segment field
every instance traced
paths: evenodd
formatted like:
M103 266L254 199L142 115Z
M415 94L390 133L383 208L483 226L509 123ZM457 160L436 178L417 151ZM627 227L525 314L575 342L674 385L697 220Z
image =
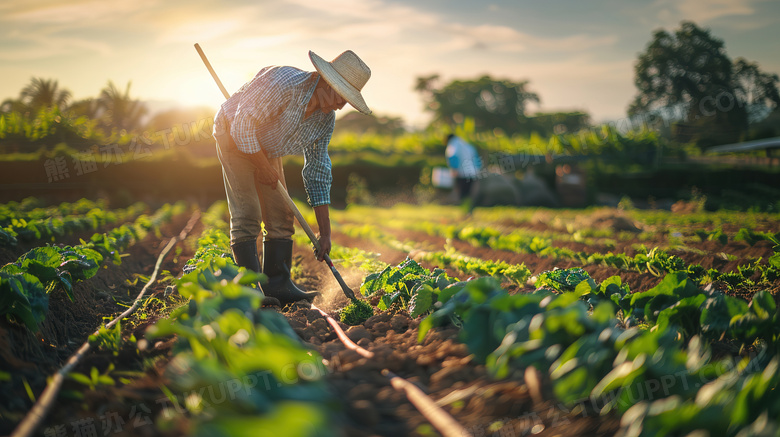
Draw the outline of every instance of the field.
M316 262L304 233L298 228L292 275L301 288L322 292L313 305L261 306L262 294L251 284L263 278L235 267L229 252L226 204L133 205L122 209L87 200L48 207L31 200L3 205L0 238L0 309L4 313L0 325L0 434L11 433L40 397L48 380L86 340L92 347L68 374L52 408L37 429L37 435L442 435L690 435L780 435L778 336L780 332L780 214L705 210L694 202L676 204L674 210L639 210L630 206L578 210L523 208L478 208L469 214L461 207L436 205L356 206L333 211L333 260L349 286L372 306L374 315L367 319L337 323L366 354L346 347L317 308L339 320L348 301L327 266ZM460 428L440 428L390 383L393 373L420 387ZM162 259L157 281L149 281L163 246L177 234L184 239ZM137 310L112 327L95 331L132 305L148 281ZM312 211L301 205L308 222L315 223Z

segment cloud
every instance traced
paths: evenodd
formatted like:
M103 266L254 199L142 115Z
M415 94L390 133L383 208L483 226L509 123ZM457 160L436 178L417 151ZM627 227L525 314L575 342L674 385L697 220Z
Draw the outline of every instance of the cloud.
M540 52L571 52L589 48L612 45L618 41L617 36L611 35L594 36L583 34L571 36L547 38L535 36L505 25L463 23L451 21L446 15L429 12L408 6L377 0L336 0L332 2L311 2L307 0L292 0L292 2L316 16L321 17L321 21L313 23L308 29L309 34L347 41L359 39L382 40L393 37L400 37L394 43L404 43L418 46L422 40L430 52L450 52L468 49L480 49L503 53ZM328 25L327 33L320 33Z
M756 11L754 6L755 0L710 0L704 3L700 0L657 0L648 8L652 11L650 15L656 17L663 25L675 25L683 20L687 20L702 23L710 22L723 17L746 16L754 15Z
M234 34L236 30L244 27L245 23L243 19L239 18L227 18L213 17L209 19L196 19L175 23L170 23L156 38L157 42L164 44L171 43L183 43L195 41L206 42Z
M20 62L47 59L57 57L64 57L86 52L105 56L112 52L111 45L103 41L82 37L59 35L55 31L22 32L15 30L7 33L4 38L7 42L0 46L0 60L11 62Z
M121 2L97 0L88 0L84 1L74 1L64 4L60 2L38 1L12 1L7 4L4 11L4 21L12 21L18 23L41 24L57 24L78 23L92 26L111 21L119 21L130 13L142 10L153 5L153 0L138 0Z
M472 26L454 23L452 24L442 24L442 27L462 42L458 48L478 47L497 52L513 53L530 52L570 52L602 46L609 46L615 44L618 40L617 36L609 35L594 37L585 34L581 34L558 38L543 38L520 32L507 26L485 25Z
M139 30L137 24L132 15L149 6L153 0L141 0L130 2L110 2L89 0L83 1L60 2L44 1L12 1L3 4L0 17L0 59L13 62L36 61L50 59L63 59L84 54L107 56L114 52L120 31L130 29L134 31ZM107 29L112 29L111 33L106 34Z

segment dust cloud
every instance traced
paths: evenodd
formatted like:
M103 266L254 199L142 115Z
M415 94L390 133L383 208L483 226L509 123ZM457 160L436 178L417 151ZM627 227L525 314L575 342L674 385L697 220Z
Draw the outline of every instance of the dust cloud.
M314 304L324 311L331 312L342 308L351 302L344 293L335 277L329 272L328 276L323 278L321 284L319 297L315 298ZM343 269L336 267L346 283L359 299L361 298L359 291L364 275L362 272Z

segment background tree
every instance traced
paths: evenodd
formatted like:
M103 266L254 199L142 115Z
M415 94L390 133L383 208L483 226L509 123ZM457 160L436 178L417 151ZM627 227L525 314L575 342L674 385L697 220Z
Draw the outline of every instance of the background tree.
M757 63L752 63L743 58L739 58L734 62L735 90L738 100L746 104L747 120L748 124L754 123L763 120L770 113L780 105L780 95L778 92L777 84L780 80L777 74L764 73L760 69Z
M57 107L63 110L67 108L69 102L72 96L69 90L60 88L56 80L33 77L30 82L21 91L18 99L8 99L3 102L2 107L3 112L7 112L16 111L22 113L37 113L40 109L47 108Z
M749 105L764 104L770 111L780 100L777 96L777 76L762 73L757 65L741 59L733 63L727 55L723 41L713 36L708 29L702 29L692 22L685 21L673 34L661 29L654 32L653 38L635 65L635 84L639 92L629 107L629 116L653 114L660 115L662 119L678 123L673 130L675 139L683 142L694 141L702 147L739 140L749 127Z
M79 117L83 116L91 119L97 119L100 112L100 108L97 99L91 97L82 99L72 102L68 107L68 112L72 115L70 116Z
M204 130L199 124L208 124L208 130L210 133L213 122L214 114L213 108L207 107L187 107L181 108L171 109L159 112L152 116L146 124L145 129L153 132L176 128L183 129L188 128L192 129L197 128Z
M527 105L532 102L539 103L540 99L537 94L527 89L528 81L515 82L508 80L494 79L487 75L475 80L455 80L440 88L435 85L439 79L438 75L418 78L414 89L423 95L426 110L434 112L434 123L441 122L452 126L461 123L468 117L474 119L476 130L500 130L508 134L527 131L529 125L526 110Z
M131 82L128 82L126 89L123 93L114 85L112 81L109 81L107 86L100 93L98 100L98 106L105 124L109 127L113 127L119 129L124 129L128 131L140 128L143 116L147 114L147 108L141 101L132 99L130 95Z
M382 135L402 135L405 131L402 118L397 117L366 115L357 111L350 111L335 121L334 136L340 133L345 132L368 133Z
M548 136L556 134L575 133L587 128L591 126L591 116L586 112L578 111L568 112L536 113L529 118L531 130L543 136Z

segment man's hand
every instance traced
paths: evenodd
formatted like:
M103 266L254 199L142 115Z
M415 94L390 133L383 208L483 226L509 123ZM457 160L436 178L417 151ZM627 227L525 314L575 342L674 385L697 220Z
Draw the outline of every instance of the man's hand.
M326 254L329 255L331 248L331 229L329 217L329 207L327 204L314 207L314 210L320 233L319 240L321 251L314 251L318 261L323 261Z
M255 166L255 179L262 184L271 186L272 188L276 187L279 177L275 169L270 164L264 152L260 151L253 154L248 154L247 157Z
M331 249L331 239L330 234L326 236L321 236L318 238L320 249L318 252L315 248L315 255L318 261L323 261L325 256L330 254Z

